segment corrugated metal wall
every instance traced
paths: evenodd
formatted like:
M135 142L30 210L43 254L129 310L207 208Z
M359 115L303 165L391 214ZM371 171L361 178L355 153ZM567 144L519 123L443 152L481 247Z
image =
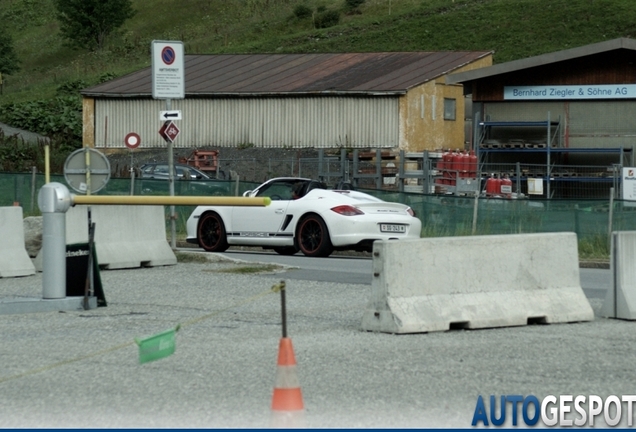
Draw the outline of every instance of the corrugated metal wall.
M342 97L195 99L173 100L171 106L172 110L181 110L183 119L175 122L181 131L174 143L175 147L231 146L251 144L255 147L303 147L326 148L341 146L355 148L374 147L399 147L399 119L398 96L390 97ZM162 147L166 145L158 132L162 124L158 114L167 108L164 100L95 99L95 147L100 148L125 148L124 137L132 131L141 136L141 148Z
M565 117L565 105L563 101L547 102L536 102L496 102L484 104L485 119L495 121L545 121L550 113L550 119L557 122L560 116L562 121Z
M636 146L636 104L632 101L559 101L557 102L526 102L484 103L484 110L489 119L497 121L540 121L547 120L548 112L552 121L561 121L561 131L563 146L578 148L615 148ZM519 128L513 128L513 133L523 136L526 132Z
M632 101L598 101L594 102L569 102L569 143L571 147L600 148L607 148L631 147L636 145L636 104Z

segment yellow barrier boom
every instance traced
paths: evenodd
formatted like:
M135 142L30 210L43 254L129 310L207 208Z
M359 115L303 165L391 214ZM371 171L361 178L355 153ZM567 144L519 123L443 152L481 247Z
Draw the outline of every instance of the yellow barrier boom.
M270 197L226 197L194 196L141 196L119 195L77 195L71 194L71 199L72 205L159 205L199 205L222 206L268 206L271 202Z

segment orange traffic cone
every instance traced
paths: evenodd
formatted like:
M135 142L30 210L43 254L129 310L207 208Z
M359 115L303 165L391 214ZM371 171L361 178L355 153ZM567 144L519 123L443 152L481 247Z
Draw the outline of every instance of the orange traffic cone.
M276 381L273 394L272 405L272 427L304 427L304 407L301 390L296 371L296 362L291 339L287 337L283 337L280 341L277 365Z

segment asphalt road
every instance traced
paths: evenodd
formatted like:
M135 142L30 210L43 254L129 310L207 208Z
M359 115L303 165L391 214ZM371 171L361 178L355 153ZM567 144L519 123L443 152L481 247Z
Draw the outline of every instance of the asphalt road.
M244 274L245 263L225 261L100 272L109 306L87 311L0 315L0 427L114 427L181 428L269 427L281 322L280 297L269 289L276 281L287 281L288 332L293 342L304 405L304 425L311 427L417 428L430 427L470 427L478 396L517 394L538 396L555 395L625 395L634 393L636 333L633 322L596 317L593 322L399 335L360 332L360 321L371 291L368 283L346 283L295 279L300 270L291 269L271 274ZM147 337L178 325L182 324L177 336L177 349L174 355L151 363L139 364L135 338ZM9 296L41 297L41 274L29 277L0 279L0 299ZM315 260L317 266L343 263L351 275L364 274L357 259ZM588 299L597 313L603 302L599 298ZM593 272L599 285L604 274ZM305 269L326 274L325 269Z
M286 277L298 280L309 280L325 282L351 283L371 285L372 281L372 257L331 255L328 259L320 258L308 258L299 253L292 256L282 256L273 252L263 251L242 251L230 249L222 255L232 259L237 259L252 262L279 263L294 267L294 271L290 271ZM604 299L606 290L612 285L610 269L592 268L580 268L580 275L581 286L588 298Z

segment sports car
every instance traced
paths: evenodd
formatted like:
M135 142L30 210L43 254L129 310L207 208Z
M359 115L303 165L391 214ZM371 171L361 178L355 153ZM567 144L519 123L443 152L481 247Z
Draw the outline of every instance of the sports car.
M269 180L252 190L246 191L242 196L251 197L270 197L271 205L261 207L198 206L187 219L187 241L196 244L209 252L222 252L232 245L255 246L273 250L282 255L291 255L301 251L304 255L312 257L327 257L335 250L371 251L374 240L396 240L420 237L421 223L411 208L406 205L381 200L368 194L346 188L339 190L328 190L324 183L306 178L280 177Z

